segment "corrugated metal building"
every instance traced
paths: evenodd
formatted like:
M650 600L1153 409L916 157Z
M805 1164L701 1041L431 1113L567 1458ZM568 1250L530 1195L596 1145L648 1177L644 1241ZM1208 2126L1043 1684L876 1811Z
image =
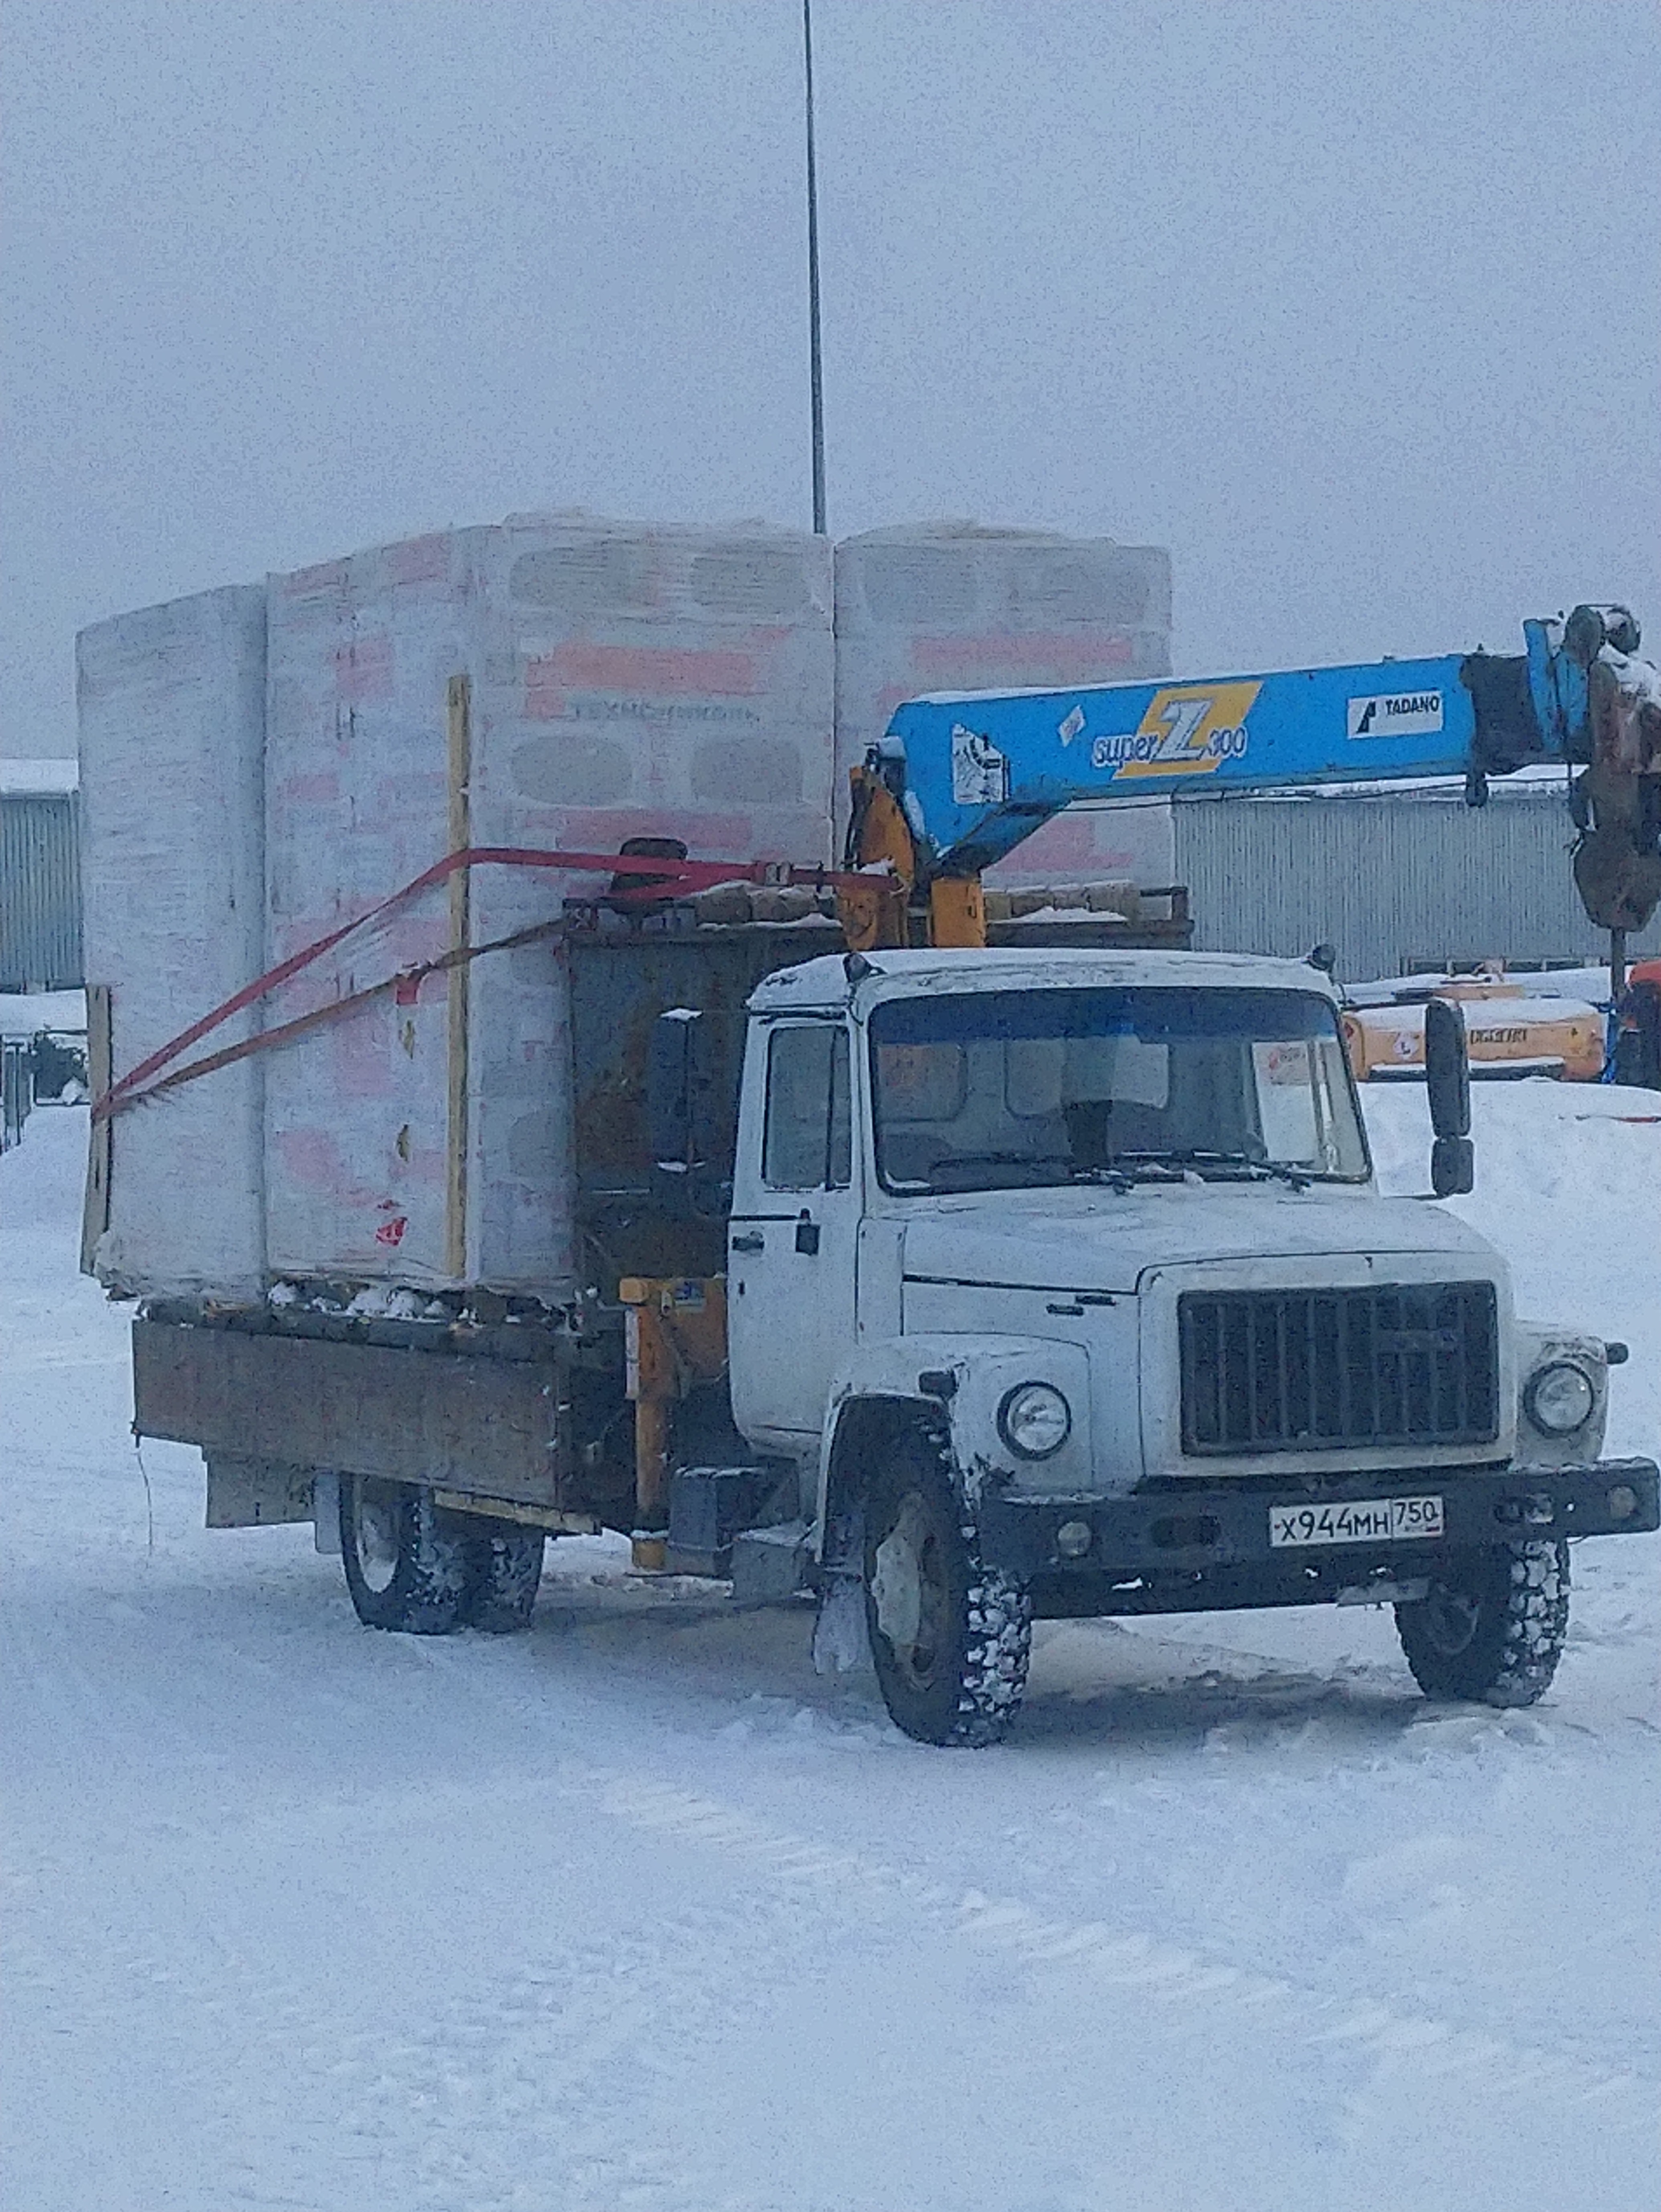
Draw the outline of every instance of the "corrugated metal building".
M1299 957L1323 940L1336 947L1341 976L1352 981L1497 957L1515 967L1595 963L1607 956L1608 940L1585 916L1570 873L1573 836L1560 775L1546 781L1494 784L1486 808L1469 810L1457 789L1438 786L1375 792L1187 800L1168 806L1171 879L1190 889L1196 948ZM1629 943L1631 954L1661 952L1661 917ZM1148 823L1141 841L1156 848L1162 842Z
M32 762L0 760L0 993L33 993L77 988L82 984L78 793L74 761Z

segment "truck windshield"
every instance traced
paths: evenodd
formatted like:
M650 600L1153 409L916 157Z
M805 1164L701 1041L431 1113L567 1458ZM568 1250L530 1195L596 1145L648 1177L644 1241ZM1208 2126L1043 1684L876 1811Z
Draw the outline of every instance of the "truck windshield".
M1291 990L1068 988L1004 992L965 992L888 1000L873 1010L870 1027L877 1164L885 1189L912 1194L1090 1182L1121 1187L1197 1176L1217 1181L1366 1181L1371 1164L1333 1006L1323 996Z

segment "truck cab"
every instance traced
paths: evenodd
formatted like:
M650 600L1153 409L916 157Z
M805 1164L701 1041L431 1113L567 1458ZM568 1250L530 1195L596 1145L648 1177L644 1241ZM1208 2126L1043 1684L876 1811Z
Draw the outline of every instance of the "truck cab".
M1137 1360L1139 1296L1157 1274L1173 1322L1177 1287L1242 1281L1269 1254L1352 1253L1370 1231L1392 1250L1433 1252L1474 1241L1457 1223L1400 1200L1356 1211L1356 1194L1375 1195L1364 1130L1345 1073L1330 986L1308 966L1222 956L888 951L850 980L843 960L819 959L767 979L751 997L727 1249L732 1389L738 1425L758 1448L819 1453L833 1410L898 1347L922 1335L1013 1336L1080 1347L1104 1379ZM1162 1377L1153 1375L1146 1431L1136 1393L1079 1407L1048 1473L1090 1468L1113 1491L1152 1473L1179 1474L1159 1422ZM1080 1290L1104 1303L1071 1313Z
M930 1741L980 1741L1001 1731L1020 1698L1032 1618L1331 1601L1394 1603L1414 1672L1432 1692L1528 1703L1548 1682L1567 1618L1567 1536L1648 1522L1654 1475L1647 1462L1600 1462L1611 1349L1594 1336L1518 1319L1504 1263L1482 1237L1443 1207L1379 1195L1329 980L1311 964L1233 956L1007 950L886 951L812 959L766 977L749 998L726 1256L728 1373L733 1418L754 1453L794 1468L796 1501L830 1629L865 1626L884 1694L899 1725Z

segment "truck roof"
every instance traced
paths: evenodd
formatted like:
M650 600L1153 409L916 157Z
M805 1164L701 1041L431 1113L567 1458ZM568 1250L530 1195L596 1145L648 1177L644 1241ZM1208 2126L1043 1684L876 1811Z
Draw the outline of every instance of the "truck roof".
M1100 949L996 947L977 949L881 950L868 956L870 973L860 994L865 1003L917 992L1097 987L1290 989L1316 994L1335 1002L1338 993L1326 975L1305 962L1252 955L1154 950L1116 951ZM757 1012L804 1008L843 1010L849 1001L849 986L843 955L826 955L776 971L763 979L747 1002Z

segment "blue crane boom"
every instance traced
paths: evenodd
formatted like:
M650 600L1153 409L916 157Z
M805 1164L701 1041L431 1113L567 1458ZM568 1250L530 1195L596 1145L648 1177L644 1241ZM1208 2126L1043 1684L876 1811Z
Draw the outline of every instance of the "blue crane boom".
M1078 801L1256 792L1282 787L1459 776L1471 805L1483 802L1489 776L1547 762L1579 770L1570 796L1580 836L1575 872L1589 913L1605 928L1640 927L1661 896L1661 675L1637 658L1638 623L1625 608L1581 606L1565 620L1528 620L1522 654L1465 653L1167 682L921 697L901 705L855 781L849 864L896 859L910 890L973 880L1059 811Z
M993 866L1060 808L1081 799L1128 799L1397 776L1463 775L1475 733L1472 697L1458 685L1459 659L1445 658L1378 665L1319 668L1186 682L1110 685L1072 691L928 696L902 704L891 720L883 755L905 761L908 818L930 839L940 872L953 875Z

